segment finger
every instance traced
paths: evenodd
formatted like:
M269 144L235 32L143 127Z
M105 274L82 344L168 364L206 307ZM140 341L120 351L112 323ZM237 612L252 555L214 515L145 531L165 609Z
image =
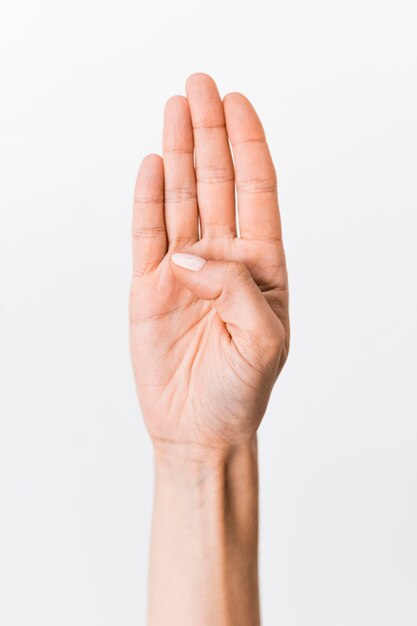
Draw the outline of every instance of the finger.
M195 255L180 253L174 253L171 258L171 266L178 280L190 291L199 298L213 301L217 311L238 349L246 354L254 350L277 348L277 343L283 348L284 342L284 331L281 323L268 304L245 265L237 262L206 260Z
M238 211L240 234L242 238L258 240L281 240L281 231L277 192L277 184L276 173L265 137L262 125L252 105L241 93L230 93L224 99L224 106L227 131L232 145L235 165L235 171L238 202Z
M193 133L189 108L187 100L184 96L174 96L167 101L164 114L163 149L165 180L165 220L169 244L174 245L191 244L198 240L198 212L193 150Z
M211 77L205 74L194 74L188 78L186 86L187 97L190 106L194 137L197 183L197 190L202 236L216 237L221 236L232 237L236 236L234 192L234 169L225 124L223 106L216 85Z
M134 200L132 232L133 269L135 274L142 274L154 268L162 259L166 253L167 245L166 233L164 221L163 196L164 183L163 160L159 155L151 154L144 158L140 166L136 182Z

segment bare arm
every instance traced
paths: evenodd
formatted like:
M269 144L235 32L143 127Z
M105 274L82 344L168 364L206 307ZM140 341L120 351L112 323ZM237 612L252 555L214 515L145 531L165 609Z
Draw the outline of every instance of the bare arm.
M256 439L217 457L204 451L183 450L181 455L164 445L158 447L155 457L156 469L156 481L150 571L149 604L149 626L176 624L186 626L229 626L234 623L243 626L257 626L259 622L259 611L257 569L257 472Z
M166 103L164 118L163 157L148 154L141 164L136 185L133 224L133 276L130 301L131 354L139 400L154 447L156 479L149 584L149 626L256 626L260 623L257 573L258 505L256 434L276 379L285 362L289 345L288 297L287 278L278 205L275 171L261 124L251 104L242 94L232 93L221 100L213 79L198 73L187 80L187 98L175 96ZM235 193L237 189L240 232L238 237L235 215Z

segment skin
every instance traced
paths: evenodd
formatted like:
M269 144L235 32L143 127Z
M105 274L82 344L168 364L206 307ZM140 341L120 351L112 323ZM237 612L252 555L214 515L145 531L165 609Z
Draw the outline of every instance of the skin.
M176 95L167 101L164 112L163 155L146 155L141 164L136 182L133 221L133 275L130 296L130 334L132 363L139 401L155 452L155 496L150 565L148 626L233 626L255 626L260 623L257 574L257 471L256 432L264 414L272 388L288 356L289 332L287 275L278 206L276 174L259 117L244 95L230 92L222 101L212 77L196 73L186 80L186 97ZM196 255L207 261L198 272L175 265L172 255L179 252ZM239 237L235 217L235 189L237 193Z

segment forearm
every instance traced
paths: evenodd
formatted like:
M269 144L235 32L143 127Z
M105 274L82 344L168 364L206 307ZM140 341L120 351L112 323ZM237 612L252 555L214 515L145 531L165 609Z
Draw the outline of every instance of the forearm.
M149 605L148 626L260 626L257 564L258 536L258 486L256 436L251 441L224 454L186 446L159 443L155 445L155 494L149 579Z

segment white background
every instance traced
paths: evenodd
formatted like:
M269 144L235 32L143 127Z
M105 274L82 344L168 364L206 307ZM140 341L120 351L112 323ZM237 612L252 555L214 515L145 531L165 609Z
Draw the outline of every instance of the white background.
M239 90L251 98L264 122L279 174L280 198L291 283L292 353L274 393L260 436L261 470L261 575L264 625L271 626L416 626L417 622L417 527L416 268L417 196L416 189L417 97L415 68L417 17L414 2L295 0L270 2L99 0L51 1L3 0L0 11L1 98L0 103L0 339L1 343L0 462L0 623L5 626L133 626L144 624L152 484L152 452L136 403L128 354L127 299L130 277L130 228L133 182L141 156L160 149L163 102L173 93L183 93L186 76L198 70L213 74L222 93Z

